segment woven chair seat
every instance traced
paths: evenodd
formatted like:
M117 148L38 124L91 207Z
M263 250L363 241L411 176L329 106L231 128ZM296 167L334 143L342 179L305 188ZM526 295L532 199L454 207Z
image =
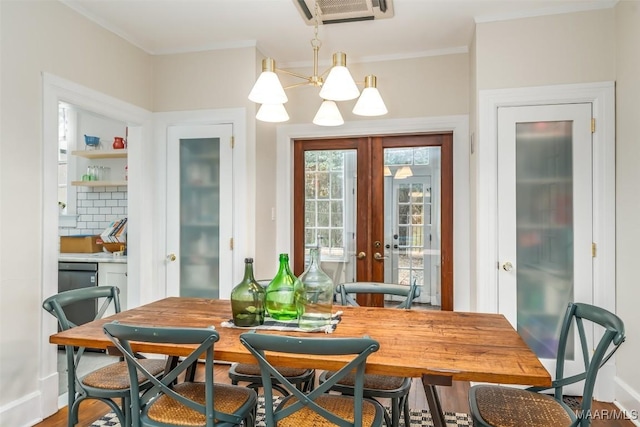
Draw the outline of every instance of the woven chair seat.
M83 385L96 388L122 390L130 388L130 379L126 361L122 361L104 367L92 372L81 379ZM157 375L163 371L165 367L165 361L158 359L141 359L141 364L154 375ZM146 378L140 373L138 373L139 382L143 382Z
M326 394L319 397L314 401L320 406L344 419L353 422L354 418L353 411L354 404L353 397L347 396ZM335 427L335 425L312 410L307 408L304 408L278 421L278 427L298 427L303 426L326 427ZM375 418L376 412L376 408L373 402L364 399L363 404L362 426L371 426ZM283 401L282 406L287 407L297 401L294 397Z
M149 419L171 425L190 426L204 426L206 423L205 415L182 404L167 395L162 395L148 407L147 415ZM215 411L231 414L236 411L251 398L254 392L247 388L215 383L215 398L214 403ZM193 383L189 382L176 384L173 389L180 394L198 403L205 404L205 383Z
M573 422L566 411L553 397L543 394L514 388L495 386L477 386L475 393L479 413L486 423L496 427L567 427Z
M235 369L236 373L241 374L255 376L259 377L261 374L259 365L255 364L248 364L240 363L235 365ZM302 376L307 374L311 371L309 369L299 368L294 368L278 366L276 368L283 376L288 377L293 377Z
M381 390L395 390L401 388L405 381L404 377L389 376L373 374L365 374L364 379L364 389ZM337 384L353 387L355 386L355 375L351 373L339 380ZM326 378L333 376L335 372L333 371L327 371Z

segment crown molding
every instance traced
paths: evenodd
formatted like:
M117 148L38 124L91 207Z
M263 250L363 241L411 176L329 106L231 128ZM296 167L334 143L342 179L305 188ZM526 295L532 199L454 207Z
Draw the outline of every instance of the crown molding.
M401 60L422 58L427 57L460 54L465 54L469 52L468 46L460 46L458 47L441 49L437 49L408 53L401 53L390 55L386 55L358 57L349 56L349 64L360 63L368 63ZM296 62L290 62L279 64L279 68L285 68L289 69L300 68L308 68L313 66L313 61L298 61ZM317 64L324 67L331 67L331 61L327 60L322 60Z
M475 24L526 18L553 15L571 13L594 10L608 9L612 8L617 4L619 0L593 0L595 1L579 2L558 6L526 11L510 12L499 14L478 16L474 18Z

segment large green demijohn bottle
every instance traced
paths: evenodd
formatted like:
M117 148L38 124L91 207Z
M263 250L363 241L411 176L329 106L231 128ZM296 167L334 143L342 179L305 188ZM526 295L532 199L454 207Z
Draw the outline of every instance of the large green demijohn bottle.
M290 320L297 319L296 298L296 292L299 292L301 285L300 281L294 276L289 267L289 256L285 253L279 254L279 268L277 273L266 288L266 310L271 317L276 320Z
M332 279L321 269L320 260L320 247L311 247L309 257L309 264L307 268L299 277L302 287L301 291L297 295L298 322L300 329L312 329L329 325L331 321L333 300L335 291Z
M263 287L258 284L254 278L253 267L253 258L246 258L244 276L241 282L232 289L231 298L233 321L236 326L245 327L261 326L264 322L265 312L264 306L265 296L265 291Z

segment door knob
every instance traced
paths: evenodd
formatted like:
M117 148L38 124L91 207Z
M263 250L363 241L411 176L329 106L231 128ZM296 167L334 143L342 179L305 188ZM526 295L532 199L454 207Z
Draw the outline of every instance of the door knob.
M374 259L377 260L382 260L387 258L389 257L383 256L379 253L377 252L375 253L374 254Z
M167 260L170 262L173 262L177 260L175 259L177 259L175 254L172 253L167 256Z
M503 270L508 272L511 271L512 271L513 267L512 263L507 261L502 266Z
M357 258L361 260L365 258L366 258L366 253L361 251L361 252L358 253Z

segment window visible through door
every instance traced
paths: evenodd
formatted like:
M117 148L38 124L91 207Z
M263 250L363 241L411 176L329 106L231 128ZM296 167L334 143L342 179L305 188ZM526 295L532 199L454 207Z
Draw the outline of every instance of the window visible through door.
M71 118L70 110L65 104L59 103L58 114L58 204L60 213L65 214L71 210L68 206L67 188L68 164L68 153L70 145Z

